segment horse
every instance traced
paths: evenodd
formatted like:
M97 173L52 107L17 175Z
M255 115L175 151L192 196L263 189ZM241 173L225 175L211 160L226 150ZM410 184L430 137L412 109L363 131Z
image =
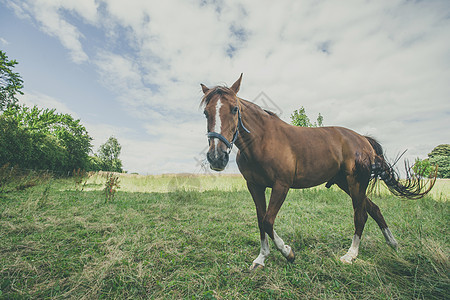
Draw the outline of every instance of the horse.
M251 271L264 268L266 259L270 253L268 238L272 239L276 247L289 262L295 261L295 254L292 248L284 242L274 229L274 222L290 188L299 189L313 187L325 183L328 189L334 184L350 196L353 205L355 229L350 248L340 259L344 263L352 263L357 257L364 227L369 214L375 220L382 232L388 245L397 250L398 244L379 209L367 196L369 184L381 179L395 195L412 199L423 197L431 190L436 179L430 181L428 189L421 176L414 173L407 167L407 180L400 180L399 174L385 158L380 144L372 137L364 136L344 127L322 127L310 128L293 126L283 121L275 114L237 96L239 91L243 73L230 88L224 86L217 86L210 88L201 83L203 94L200 106L204 108L204 113L207 120L207 135L209 146L206 156L212 170L221 171L227 166L231 149L235 144L238 149L236 160L239 169L244 178L255 205L260 236L260 253L250 266ZM272 188L268 207L266 203L265 192L267 188Z

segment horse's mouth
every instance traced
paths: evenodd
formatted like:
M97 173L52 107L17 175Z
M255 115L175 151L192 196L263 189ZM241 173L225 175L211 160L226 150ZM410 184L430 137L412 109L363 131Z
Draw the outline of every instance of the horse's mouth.
M213 152L208 152L207 155L207 159L210 165L210 168L215 171L223 171L226 167L228 163L229 159L228 153L224 151L223 151L218 155Z
M219 172L224 170L226 168L224 167L216 167L212 165L210 165L210 168L215 171L218 171Z

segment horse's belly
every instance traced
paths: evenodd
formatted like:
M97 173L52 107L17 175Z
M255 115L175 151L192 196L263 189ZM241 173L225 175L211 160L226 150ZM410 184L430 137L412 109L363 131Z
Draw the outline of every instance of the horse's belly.
M333 159L328 161L323 161L314 163L304 164L300 164L297 168L295 176L293 181L292 188L307 188L316 186L327 182L337 175L340 169L339 163Z
M301 180L294 182L294 184L290 187L296 189L301 189L308 188L320 185L328 181L326 180L318 181L304 180Z

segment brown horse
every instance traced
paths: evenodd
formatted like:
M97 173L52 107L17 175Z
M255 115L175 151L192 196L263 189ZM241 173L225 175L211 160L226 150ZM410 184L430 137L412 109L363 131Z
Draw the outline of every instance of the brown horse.
M231 149L235 143L238 148L237 161L239 169L246 181L248 188L255 204L261 241L260 253L251 266L251 270L264 267L264 262L269 254L268 236L273 240L277 248L289 262L294 261L295 255L290 246L286 245L274 230L274 221L290 188L307 188L326 183L326 187L336 184L352 198L355 230L351 246L346 254L340 258L343 263L351 263L357 256L362 233L369 214L378 224L388 244L396 250L397 242L388 227L378 207L367 197L366 192L370 182L380 177L394 194L409 198L419 198L429 192L434 184L434 179L427 189L420 177L407 171L408 179L400 182L399 177L390 164L386 162L380 144L372 138L360 135L352 130L340 127L305 128L293 126L284 122L273 113L262 109L258 106L237 96L243 74L230 88L220 86L209 88L201 84L204 95L202 103L207 121L209 147L207 158L213 170L220 171L226 167ZM268 187L272 188L269 204L266 208L265 191Z

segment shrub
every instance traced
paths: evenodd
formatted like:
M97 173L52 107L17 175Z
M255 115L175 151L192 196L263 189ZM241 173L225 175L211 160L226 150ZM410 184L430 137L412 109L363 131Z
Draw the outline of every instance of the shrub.
M9 107L0 117L0 165L5 164L7 162L18 165L22 168L40 170L50 170L58 172L61 174L69 174L72 170L80 168L85 170L89 165L89 160L88 155L91 150L91 138L88 134L84 126L81 125L79 120L74 120L70 115L56 113L54 109L40 109L36 107L30 108L16 105Z

